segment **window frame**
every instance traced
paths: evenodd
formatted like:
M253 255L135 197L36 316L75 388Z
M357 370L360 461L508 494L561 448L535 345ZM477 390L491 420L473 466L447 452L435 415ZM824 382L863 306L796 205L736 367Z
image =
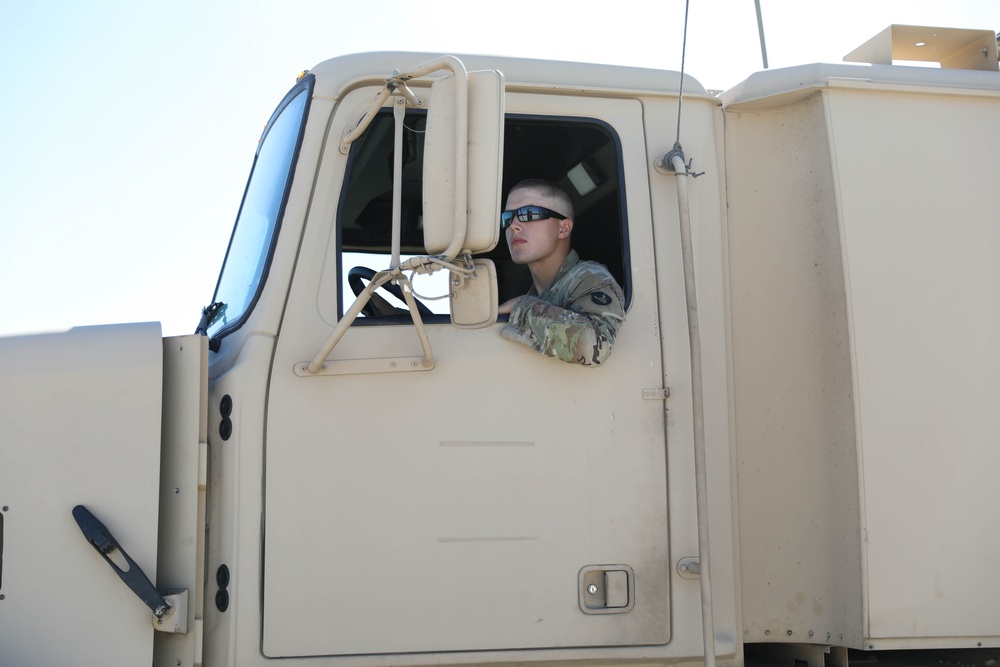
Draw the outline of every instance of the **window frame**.
M293 182L311 106L315 76L307 73L285 95L269 119L258 142L253 161L230 238L225 257L213 295L213 303L217 302L234 243L240 230L240 223L262 151L273 128L284 112L301 93L306 95L291 156L285 176L283 192L274 219L270 225L266 242L266 252L260 274L253 289L253 293L240 316L226 324L213 333L209 333L209 346L212 351L217 351L223 338L240 329L246 322L255 309L267 281Z
M615 174L608 181L614 180L617 193L618 231L620 247L620 271L613 272L625 294L625 309L631 305L633 288L631 265L627 202L622 140L619 133L611 123L600 118L587 116L553 115L520 112L505 114L505 131L503 193L505 198L511 186L523 178L532 177L528 174L520 174L515 178L508 178L508 167L506 135L511 126L520 123L526 123L568 127L586 127L593 131L602 132L607 138L613 161ZM352 147L344 172L336 216L336 259L338 268L336 293L338 297L337 315L340 319L351 304L344 278L346 274L343 220L354 165L358 155L358 149ZM375 317L358 317L351 326L405 325L412 322L409 314ZM496 248L488 253L480 253L475 256L492 258L497 253L507 253L506 244L502 233ZM437 314L421 318L427 324L450 323L450 315ZM380 115L392 116L392 110L387 108L380 111ZM584 259L606 260L606 257L594 257L589 254ZM500 315L498 321L506 321L507 315ZM574 199L579 200L579 193L571 192ZM386 268L371 266L376 271ZM347 254L358 252L350 249Z

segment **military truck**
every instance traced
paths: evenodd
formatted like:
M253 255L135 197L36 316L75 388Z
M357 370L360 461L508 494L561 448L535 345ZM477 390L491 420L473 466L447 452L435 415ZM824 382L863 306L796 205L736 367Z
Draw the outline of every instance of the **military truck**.
M328 666L741 664L758 661L836 664L898 650L990 649L1000 646L996 471L1000 469L1000 428L992 414L1000 376L1000 225L1000 74L992 31L893 26L851 55L872 64L817 64L763 71L721 94L678 72L486 57L383 52L336 58L301 74L264 129L211 306L193 336L163 337L158 323L101 326L0 340L0 665ZM497 223L507 188L525 177L552 179L572 191L577 211L572 241L580 256L606 264L626 292L627 318L608 362L597 369L567 364L501 338L497 304L526 291L531 278L511 260ZM893 59L936 59L940 68L892 65Z

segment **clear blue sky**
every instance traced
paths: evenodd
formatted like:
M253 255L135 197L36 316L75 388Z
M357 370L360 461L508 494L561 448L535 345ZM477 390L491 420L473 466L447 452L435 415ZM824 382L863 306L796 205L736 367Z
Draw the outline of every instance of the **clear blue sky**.
M565 3L543 0L478 3L443 0L358 2L275 0L175 0L169 3L126 0L0 0L0 317L0 334L58 330L75 325L160 320L165 335L193 333L202 306L210 301L259 135L270 113L299 72L327 58L354 52L385 50L509 55L680 69L684 0L576 2L570 15ZM892 23L1000 30L1000 0L761 0L771 68L814 62L834 62ZM708 88L726 89L762 67L753 0L691 0L686 70Z

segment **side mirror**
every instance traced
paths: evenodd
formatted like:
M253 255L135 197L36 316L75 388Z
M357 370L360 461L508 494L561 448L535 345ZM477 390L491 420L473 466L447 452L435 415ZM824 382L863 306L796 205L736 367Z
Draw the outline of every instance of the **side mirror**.
M501 72L491 70L470 73L468 153L468 208L465 248L471 253L488 252L495 247L499 239L499 216L501 204L502 166L504 135L504 78Z
M504 77L499 71L488 70L467 73L456 71L437 80L432 86L425 136L423 170L423 216L425 249L429 254L444 255L450 260L462 252L477 253L490 251L499 241L499 213L501 190L504 114Z

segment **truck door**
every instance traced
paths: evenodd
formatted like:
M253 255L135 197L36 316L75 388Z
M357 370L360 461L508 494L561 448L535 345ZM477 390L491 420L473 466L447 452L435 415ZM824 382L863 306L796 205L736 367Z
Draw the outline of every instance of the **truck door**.
M605 262L627 291L627 319L608 363L595 369L560 362L500 337L502 324L467 331L450 325L446 303L423 299L447 292L447 285L417 275L413 287L436 315L424 316L436 363L423 369L419 340L402 306L357 318L318 375L296 373L314 354L353 299L347 275L353 267L386 268L391 185L391 113L376 120L346 156L339 152L340 139L373 97L374 88L361 87L343 96L334 112L275 353L267 403L263 533L263 654L269 657L350 656L352 665L389 654L477 652L460 663L486 659L481 652L544 649L549 660L582 649L591 658L614 648L662 645L670 639L664 405L659 391L663 386L652 235L640 105L635 100L508 93L503 192L523 177L547 178L570 185L579 203L573 243L583 258ZM420 186L422 112L407 112L403 188L403 252L419 253ZM488 256L496 261L502 301L527 289L525 269L512 264L503 240Z

